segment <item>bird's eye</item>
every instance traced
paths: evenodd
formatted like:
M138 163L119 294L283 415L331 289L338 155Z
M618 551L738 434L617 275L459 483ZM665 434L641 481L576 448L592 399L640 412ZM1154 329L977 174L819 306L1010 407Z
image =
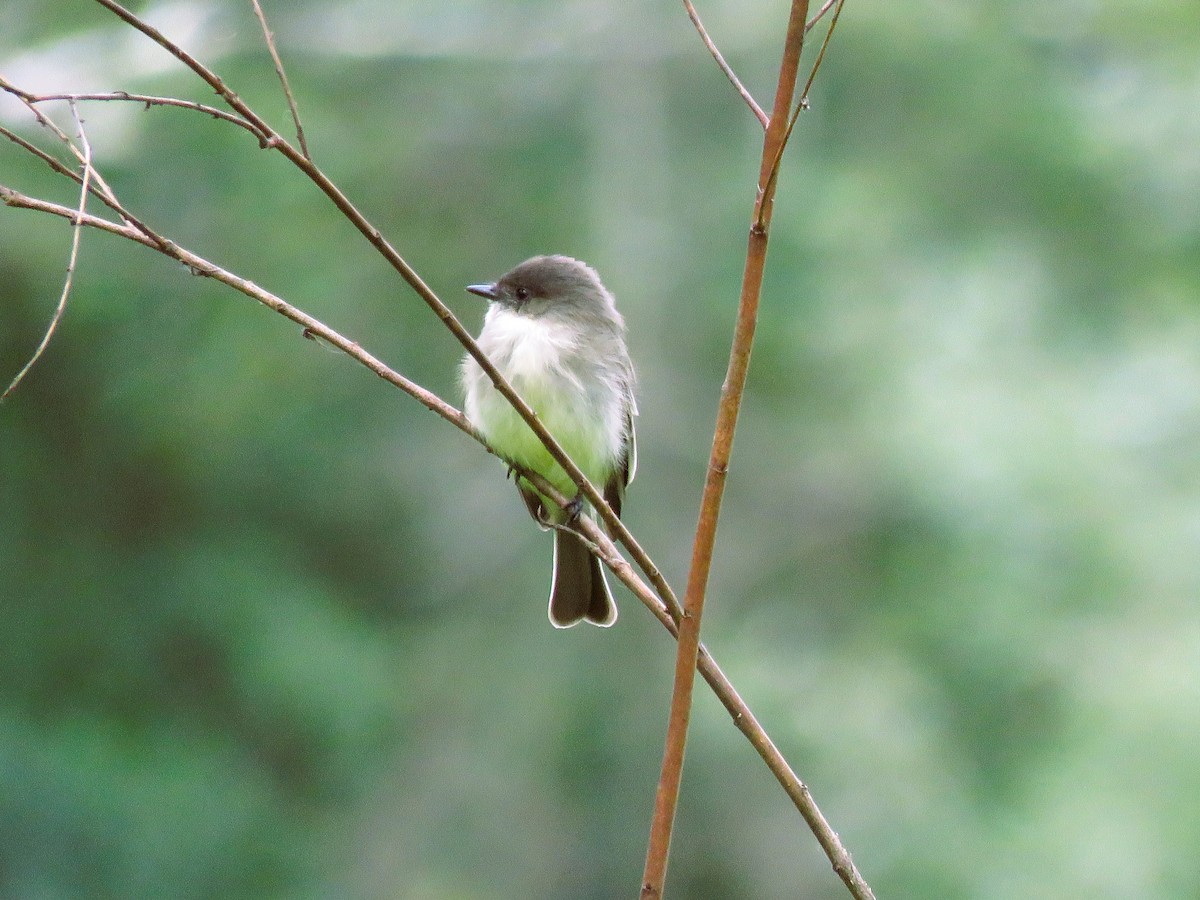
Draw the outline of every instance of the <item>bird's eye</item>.
M518 302L524 302L528 300L530 293L528 289L524 287L517 287L514 294Z

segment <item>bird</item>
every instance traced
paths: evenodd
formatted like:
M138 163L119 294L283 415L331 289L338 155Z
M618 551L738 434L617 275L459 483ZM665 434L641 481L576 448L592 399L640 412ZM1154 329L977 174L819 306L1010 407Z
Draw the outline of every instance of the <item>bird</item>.
M494 282L468 285L465 290L489 301L477 343L482 352L536 414L553 437L620 517L626 489L636 474L637 459L634 420L637 415L634 369L627 348L625 322L595 269L580 260L561 255L539 255L521 262ZM600 563L573 526L577 516L586 514L581 491L469 353L461 365L466 417L496 453L513 465L541 476L573 502L564 510L518 473L514 481L529 513L542 529L554 529L554 550L548 616L555 628L568 628L583 620L607 628L617 621L617 608Z

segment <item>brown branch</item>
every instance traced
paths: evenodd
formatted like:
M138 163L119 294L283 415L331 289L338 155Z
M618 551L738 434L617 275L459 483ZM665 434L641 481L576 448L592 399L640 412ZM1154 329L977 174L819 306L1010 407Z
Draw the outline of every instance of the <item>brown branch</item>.
M765 130L768 125L768 118L766 114L723 57L701 21L697 12L691 0L683 0L686 11L706 47L717 63L720 68L750 108Z
M769 166L782 142L797 78L807 12L807 0L793 0L786 36L772 115L764 137L759 181L732 350L720 402L687 583L677 651L670 715L641 891L642 900L662 898L682 772L700 639L700 626L726 474L752 347L767 246L768 226L773 191L768 186Z
M0 135L6 138L40 159L57 173L73 179L79 177L62 162L50 154L3 126L0 126Z
M273 61L277 76L281 84L294 124L298 141L301 151L306 158L312 159L306 140L295 99L293 94L280 56L277 49L272 32L269 28L265 15L258 0L252 0L253 7L263 32L266 45Z
M264 147L275 131L213 72L147 22L113 0L94 0L108 9L132 27L141 32L187 66L212 88L225 102L253 126L250 130L257 135Z
M50 130L83 163L83 156L70 139L56 124L37 107L37 103L51 98L38 96L22 90L0 77L0 89L17 97L31 112L39 123ZM123 218L126 222L135 226L147 237L156 238L155 233L117 201L115 194L99 172L92 166L91 183L87 190ZM0 126L0 134L9 139L48 164L53 171L81 185L83 181L82 177L57 159L9 130ZM61 98L70 102L80 97L64 94Z
M64 315L71 290L76 267L83 225L81 219L85 213L93 172L91 163L92 150L76 106L72 101L71 108L83 149L83 173L80 180L81 187L78 205L73 221L72 238L64 282L56 308L40 342L32 355L0 396L0 402L6 400L14 391L43 354Z
M700 627L725 481L750 360L767 250L778 161L790 132L788 120L797 81L808 10L808 0L792 0L773 109L763 142L758 187L752 215L738 314L727 373L722 391L695 539L679 633L670 715L641 892L642 900L657 900L663 896L669 849L682 774L695 674L700 657ZM863 900L874 896L804 786L780 757L781 769L773 770L796 804L852 895ZM772 746L755 746L773 759L779 751ZM766 737L760 727L752 733Z

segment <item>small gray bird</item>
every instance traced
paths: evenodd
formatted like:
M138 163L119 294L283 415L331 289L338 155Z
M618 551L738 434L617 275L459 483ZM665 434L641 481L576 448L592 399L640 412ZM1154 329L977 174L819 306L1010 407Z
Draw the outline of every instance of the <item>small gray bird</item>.
M625 325L613 299L593 269L581 261L563 256L537 256L522 262L494 283L470 285L466 290L490 301L478 346L525 401L619 516L624 492L636 470L634 374L625 341ZM536 491L525 479L517 477L517 487L532 516L542 528L569 525L583 500L575 485L469 354L462 364L466 416L499 454L544 478L565 495L575 497L577 509L569 513ZM617 610L600 563L575 532L556 527L549 618L554 627L567 628L584 619L606 628L616 622Z

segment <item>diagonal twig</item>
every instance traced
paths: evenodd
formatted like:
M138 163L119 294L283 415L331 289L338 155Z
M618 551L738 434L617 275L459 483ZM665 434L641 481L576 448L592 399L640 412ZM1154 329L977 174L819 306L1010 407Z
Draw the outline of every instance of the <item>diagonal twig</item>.
M793 115L793 120L798 116L800 111L808 108L808 97L818 71L825 57L826 52L844 6L844 0L827 0L826 10L831 3L836 3L836 9L804 87L795 113ZM788 134L789 138L794 121L789 125ZM814 18L814 23L819 16Z
M701 21L697 12L691 0L683 0L686 11L703 42L723 72L750 108L765 130L768 125L768 118L766 114L723 57Z
M0 89L18 98L33 114L37 122L52 132L82 164L84 160L81 152L61 128L38 107L38 103L50 98L40 97L16 87L0 76ZM120 204L111 188L98 170L93 167L87 167L90 172L90 183L86 189L129 223L134 225L147 236L154 236L153 232ZM0 126L0 134L27 150L45 162L56 172L82 185L83 178L52 155L38 148L9 130ZM73 95L62 95L60 99L64 99L71 103L80 98Z
M805 29L806 35L828 12L835 4L839 3L839 0L826 0L819 11L810 18L806 24Z
M301 151L305 158L312 160L307 144L303 128L296 103L280 56L274 40L274 36L269 27L264 13L258 0L252 0L253 7L262 29L267 47L273 61L277 75L281 84L294 123L298 141Z
M801 114L809 108L809 94L817 73L823 61L828 46L844 5L844 0L827 0L825 7L806 27L806 33L827 9L834 4L837 6L814 63L800 96L790 116L783 139L776 150L767 181L767 189L773 194L782 161L782 157ZM759 224L762 224L763 209L759 210Z
M64 314L72 286L84 224L82 220L85 213L93 171L91 163L92 150L75 103L71 102L70 106L77 128L83 155L83 173L80 180L81 187L78 205L73 221L72 238L65 278L58 303L50 322L36 350L0 396L0 401L6 400L13 392L44 353Z

